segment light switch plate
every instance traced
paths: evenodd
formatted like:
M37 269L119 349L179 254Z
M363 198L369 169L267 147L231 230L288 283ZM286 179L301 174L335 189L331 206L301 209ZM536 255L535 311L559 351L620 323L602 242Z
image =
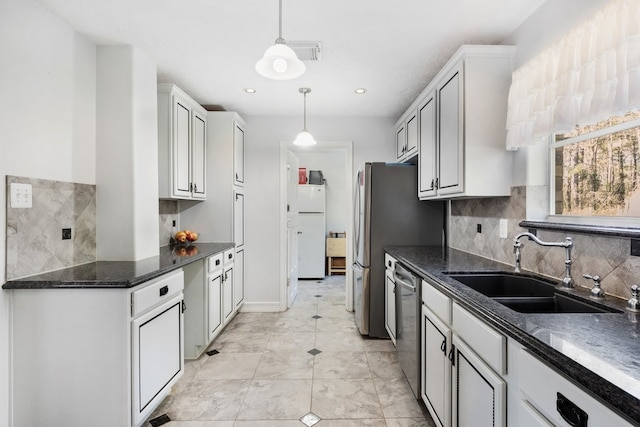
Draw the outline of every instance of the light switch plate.
M11 203L11 208L32 208L32 185L23 183L10 183Z
M506 219L500 219L499 222L499 232L500 238L505 238L505 240L508 236L508 220Z

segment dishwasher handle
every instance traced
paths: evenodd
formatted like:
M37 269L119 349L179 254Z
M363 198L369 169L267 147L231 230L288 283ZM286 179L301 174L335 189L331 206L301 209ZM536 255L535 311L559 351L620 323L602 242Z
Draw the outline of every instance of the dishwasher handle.
M416 278L412 275L408 271L396 264L396 267L394 271L394 279L396 283L410 290L415 293L417 290L416 282Z

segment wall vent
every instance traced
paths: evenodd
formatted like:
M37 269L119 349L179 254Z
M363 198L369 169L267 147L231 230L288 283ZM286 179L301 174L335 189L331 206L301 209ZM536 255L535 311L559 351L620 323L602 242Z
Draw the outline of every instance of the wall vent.
M292 48L295 52L298 58L303 61L319 61L322 57L322 45L321 41L287 41L287 45Z

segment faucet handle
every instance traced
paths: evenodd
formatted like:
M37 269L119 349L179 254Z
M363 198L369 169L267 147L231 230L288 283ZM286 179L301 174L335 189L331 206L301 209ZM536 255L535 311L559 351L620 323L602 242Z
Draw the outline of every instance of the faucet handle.
M592 276L588 274L583 274L583 277L590 279L594 281L594 285L592 289L591 288L590 296L593 298L604 298L605 294L604 290L601 288L600 283L601 279L598 275Z
M631 286L632 295L627 304L627 310L635 312L640 311L640 303L638 299L640 291L640 286L636 285L632 285L634 286Z

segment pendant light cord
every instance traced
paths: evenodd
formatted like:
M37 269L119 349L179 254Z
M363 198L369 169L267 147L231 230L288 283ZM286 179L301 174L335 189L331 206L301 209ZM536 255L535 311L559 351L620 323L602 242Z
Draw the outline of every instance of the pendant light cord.
M282 0L279 0L279 39L282 39Z
M305 90L304 95L304 112L303 117L304 115L304 121L303 130L306 131L307 131L306 124L306 97L307 93Z

